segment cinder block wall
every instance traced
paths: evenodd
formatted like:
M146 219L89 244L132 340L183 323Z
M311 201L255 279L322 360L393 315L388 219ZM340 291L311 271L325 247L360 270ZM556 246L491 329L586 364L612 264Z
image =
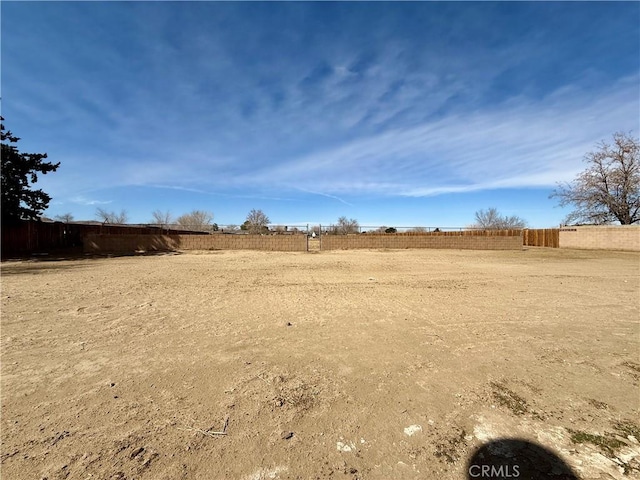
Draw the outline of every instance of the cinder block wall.
M640 251L640 226L634 225L621 225L619 226L591 226L569 227L561 228L559 234L559 248L592 249Z
M278 251L307 251L307 237L303 235L140 235L131 235L89 234L84 239L84 252L93 254L122 253L187 250L255 250ZM428 234L395 235L393 234L331 235L321 236L321 250L362 249L388 248L393 249L423 248L450 249L505 250L521 250L523 244L522 235L502 236L432 235Z
M275 251L307 251L307 237L302 235L210 235L107 235L91 234L84 237L83 248L85 253L99 254L112 253L132 253L138 251L152 252L157 251L194 250L240 250L245 249Z
M437 236L426 234L403 235L385 234L364 234L360 235L326 235L321 237L321 250L357 249L368 249L385 248L396 249L419 248L454 249L501 250L521 250L523 246L522 235L516 236L471 236L463 235L457 236L447 235Z
M181 236L181 244L180 249L189 250L256 250L279 251L307 251L307 236L302 234L292 235L229 235L219 234L217 235L193 235Z

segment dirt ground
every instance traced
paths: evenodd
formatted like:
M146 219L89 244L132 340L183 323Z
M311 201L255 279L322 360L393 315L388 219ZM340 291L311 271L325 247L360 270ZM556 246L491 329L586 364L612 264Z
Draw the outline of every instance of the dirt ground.
M524 439L553 451L583 479L623 479L640 477L640 256L636 253L581 251L530 248L512 252L423 250L302 253L240 252L204 252L115 258L8 262L2 264L1 371L2 433L1 466L3 479L460 479L469 478L469 458L485 441L508 438Z

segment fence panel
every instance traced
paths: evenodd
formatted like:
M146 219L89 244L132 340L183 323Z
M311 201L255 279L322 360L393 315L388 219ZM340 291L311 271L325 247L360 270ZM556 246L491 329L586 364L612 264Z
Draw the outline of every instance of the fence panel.
M544 247L559 248L559 229L527 229L523 230L523 245L528 246L539 246Z
M81 250L85 236L92 234L134 234L143 235L164 233L185 235L198 234L199 232L166 229L150 226L117 225L27 221L21 221L17 223L2 226L1 243L1 258L7 258L13 256L25 256L37 253L44 253Z

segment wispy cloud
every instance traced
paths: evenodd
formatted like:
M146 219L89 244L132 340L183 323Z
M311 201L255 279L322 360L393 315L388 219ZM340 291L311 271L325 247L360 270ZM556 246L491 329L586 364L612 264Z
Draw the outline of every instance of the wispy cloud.
M539 101L524 98L515 98L498 106L461 113L456 112L406 127L390 126L372 134L370 129L337 142L319 142L311 132L300 132L308 142L301 156L291 156L290 145L278 141L268 142L271 132L277 138L280 125L273 125L256 141L261 144L261 153L244 146L232 158L226 151L218 156L214 153L217 149L226 150L228 146L213 147L207 140L198 140L177 155L151 149L153 160L134 157L119 168L112 168L113 162L106 158L93 163L91 169L105 168L100 176L86 176L82 187L91 190L130 185L182 189L187 192L235 196L238 190L249 190L261 198L275 198L268 191L302 191L331 198L348 205L352 204L343 197L361 194L415 196L505 188L547 187L572 178L581 168L583 155L616 130L638 130L638 77L628 77L599 92L586 91L577 86L566 86ZM321 138L326 127L317 126ZM283 123L283 129L292 127Z
M601 139L608 138L613 131L638 126L638 76L622 80L594 98L594 93L575 88L565 88L536 103L526 99L517 99L496 109L487 109L463 115L455 115L407 129L393 129L374 136L359 138L338 147L319 151L265 170L256 176L248 176L247 180L254 183L285 184L297 183L314 185L315 190L328 194L368 194L425 195L502 188L550 186L570 179L580 170L582 157Z
M352 204L337 196L328 194L326 193L314 191L298 187L295 187L295 189L302 192L309 193L314 195L318 195L333 199L338 201L339 202L348 206L353 206Z
M237 198L256 199L265 200L288 201L295 201L292 198L269 196L257 194L243 194L223 192L202 189L185 187L173 185L168 185L152 184L143 186L158 189L162 189L175 190L183 192L195 193L203 195L219 196L229 198Z
M80 196L77 196L70 199L69 200L70 202L75 203L81 205L89 206L98 205L104 205L112 203L112 200L103 201L99 200L92 199L88 199L84 197Z
M360 205L359 197L416 197L489 190L548 187L575 176L585 152L617 130L639 132L638 4L602 4L528 3L516 4L423 2L377 3L247 3L203 2L28 3L10 2L3 6L3 95L9 100L2 105L15 133L25 137L25 150L45 151L62 166L57 173L41 178L42 187L52 195L86 205L98 205L101 197L143 202L142 188L158 204L166 197L214 197L290 202L307 194L327 198L323 205Z

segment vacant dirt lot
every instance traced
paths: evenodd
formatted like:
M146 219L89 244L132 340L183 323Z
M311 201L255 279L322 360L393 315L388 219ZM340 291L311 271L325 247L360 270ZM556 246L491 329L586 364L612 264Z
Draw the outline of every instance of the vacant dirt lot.
M640 255L633 253L529 249L519 252L415 250L411 251L349 251L318 253L209 252L156 256L2 263L2 479L259 479L264 478L465 479L468 457L488 439L511 437L526 439L555 451L584 479L632 478L639 476L640 288Z

